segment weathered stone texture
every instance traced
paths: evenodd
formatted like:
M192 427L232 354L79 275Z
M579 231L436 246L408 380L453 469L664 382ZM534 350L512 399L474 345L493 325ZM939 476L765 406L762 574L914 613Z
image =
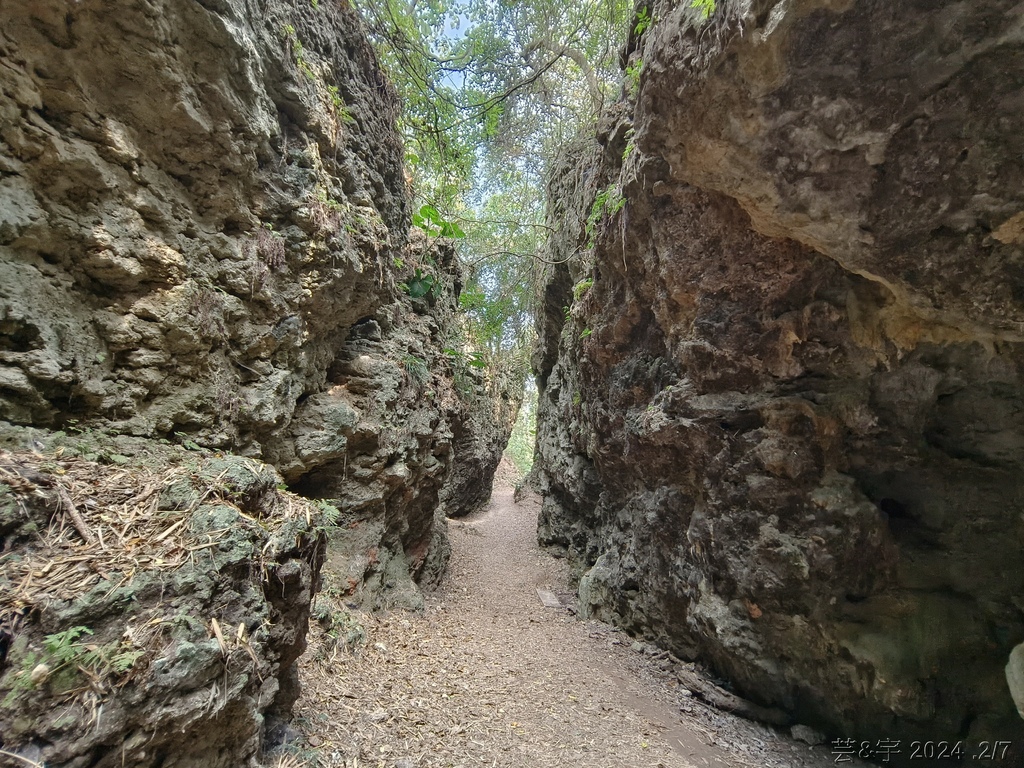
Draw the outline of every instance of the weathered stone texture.
M455 316L459 273L450 247L408 239L408 194L395 122L399 106L352 9L341 3L230 2L117 5L87 1L59 11L34 4L5 2L0 83L4 93L0 166L0 416L13 423L60 428L82 424L133 435L185 440L264 459L303 492L346 501L345 511L382 521L386 553L410 557L415 573L428 551L445 549L433 518L445 482L447 507L465 511L473 504L463 491L487 488L508 418L493 400L500 392L441 352L444 347L462 348ZM436 292L413 301L400 288L415 267L435 277Z
M325 546L322 510L276 488L281 478L271 467L238 456L201 454L136 438L106 438L96 434L63 435L5 427L2 432L0 507L0 578L4 592L0 605L0 742L7 755L52 766L208 766L222 768L256 765L267 729L287 718L299 691L295 663L305 646L311 600L318 587ZM74 663L62 663L52 639L69 630L80 632ZM73 531L58 490L63 483L84 524ZM105 648L105 662L91 664L84 660L87 649ZM82 556L82 528L99 541ZM132 654L122 670L111 661L115 652ZM140 528L154 531L151 540L140 540L135 523L141 518ZM47 453L25 450L25 442Z
M723 3L707 23L687 3L654 5L655 22L627 54L644 62L637 96L601 122L598 146L576 148L566 162L576 172L551 187L552 224L565 230L552 255L584 254L550 273L540 322L538 464L546 494L540 540L566 549L581 575L580 594L587 610L707 663L745 694L830 733L872 738L1016 738L1024 734L1004 673L1011 650L1024 639L1023 329L1024 243L1017 230L1024 202L1021 92L1024 18L1013 2L839 3L797 1ZM582 227L597 192L612 184L627 200L601 217L591 251Z
M328 565L346 600L367 605L421 606L420 585L437 581L448 558L445 512L466 512L481 499L511 424L514 383L490 383L456 354L465 344L456 315L461 278L451 244L409 236L409 196L395 120L400 108L350 4L333 0L176 0L124 3L90 0L61 4L0 0L0 422L61 432L86 430L175 442L259 459L273 466L292 490L336 504L342 517L329 536ZM415 300L401 287L417 268L435 278L435 291ZM224 741L223 764L241 765L254 754L248 735L244 744ZM249 701L246 717L257 723L272 697Z

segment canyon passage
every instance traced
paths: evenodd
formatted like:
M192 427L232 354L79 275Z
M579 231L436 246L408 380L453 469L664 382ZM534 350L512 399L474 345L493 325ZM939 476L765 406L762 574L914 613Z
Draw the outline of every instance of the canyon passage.
M0 764L77 768L554 765L1024 765L1024 8L1008 0L650 0L586 4L292 0L85 0L64 4L0 0Z

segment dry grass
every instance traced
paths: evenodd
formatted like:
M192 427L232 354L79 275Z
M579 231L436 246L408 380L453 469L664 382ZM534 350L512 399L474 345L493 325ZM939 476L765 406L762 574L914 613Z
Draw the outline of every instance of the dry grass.
M47 505L51 512L46 529L38 531L36 541L0 557L0 622L7 623L50 600L73 600L87 593L103 580L111 583L109 593L129 583L141 571L173 569L194 561L197 552L219 545L224 530L194 534L188 524L193 512L203 503L211 500L234 507L241 516L248 517L231 501L231 493L220 484L223 475L211 482L184 466L163 467L158 471L144 466L114 467L79 458L0 451L0 482L11 488L26 519L30 518L29 506ZM197 491L187 505L179 509L160 509L163 489L182 480L205 490ZM290 508L275 520L278 524L289 516ZM258 521L266 529L272 525L267 521ZM250 470L258 476L259 469L255 464Z

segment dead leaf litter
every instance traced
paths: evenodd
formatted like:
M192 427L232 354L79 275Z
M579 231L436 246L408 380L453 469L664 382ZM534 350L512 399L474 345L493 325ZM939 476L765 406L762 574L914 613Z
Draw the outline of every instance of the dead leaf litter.
M296 706L294 724L300 731L284 750L308 766L399 768L476 768L480 766L623 768L744 768L822 768L833 763L828 748L802 745L771 729L712 709L689 696L671 671L677 660L606 625L578 620L567 608L543 607L537 591L568 597L565 564L538 550L536 542L537 498L514 504L512 487L502 484L485 513L450 524L453 557L442 588L428 597L425 615L354 613L337 600L330 603L335 618L311 626L310 647L300 662L303 693Z

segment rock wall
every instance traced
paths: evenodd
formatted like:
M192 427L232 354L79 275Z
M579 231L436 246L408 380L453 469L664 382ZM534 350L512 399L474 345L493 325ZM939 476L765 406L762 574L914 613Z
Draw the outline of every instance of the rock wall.
M399 104L350 5L336 0L218 0L118 3L87 0L61 6L0 0L0 396L0 425L20 451L59 444L70 435L112 436L264 461L291 490L331 507L325 575L338 595L367 606L421 606L420 587L438 580L447 560L446 513L463 513L481 500L515 415L515 382L490 381L470 364L456 310L462 279L451 244L409 233L409 196L396 124ZM6 607L31 641L68 629L8 597ZM261 739L226 733L224 743L207 745L226 766L251 760ZM248 699L247 722L259 723L276 697L271 693ZM79 753L53 751L47 765L91 764ZM22 539L8 536L0 555L17 558ZM258 664L289 668L270 648ZM10 722L0 720L0 742L14 744ZM316 516L305 516L308 535Z
M0 584L0 745L7 765L236 767L249 766L287 718L299 691L295 662L304 650L311 605L324 555L324 510L277 488L281 478L271 467L238 456L205 454L143 440L86 433L65 436L7 428L1 438L9 450L0 450Z
M590 612L706 663L744 694L831 733L869 739L1012 739L1019 752L1023 730L1004 672L1012 649L1024 639L1024 516L1023 325L1024 114L1019 102L1024 71L1024 16L1012 2L885 3L792 1L721 2L708 20L688 2L651 4L652 23L625 50L627 96L598 125L598 141L569 147L549 192L550 224L561 231L548 270L534 363L540 388L537 470L545 495L539 539L568 552L580 575L580 601Z

